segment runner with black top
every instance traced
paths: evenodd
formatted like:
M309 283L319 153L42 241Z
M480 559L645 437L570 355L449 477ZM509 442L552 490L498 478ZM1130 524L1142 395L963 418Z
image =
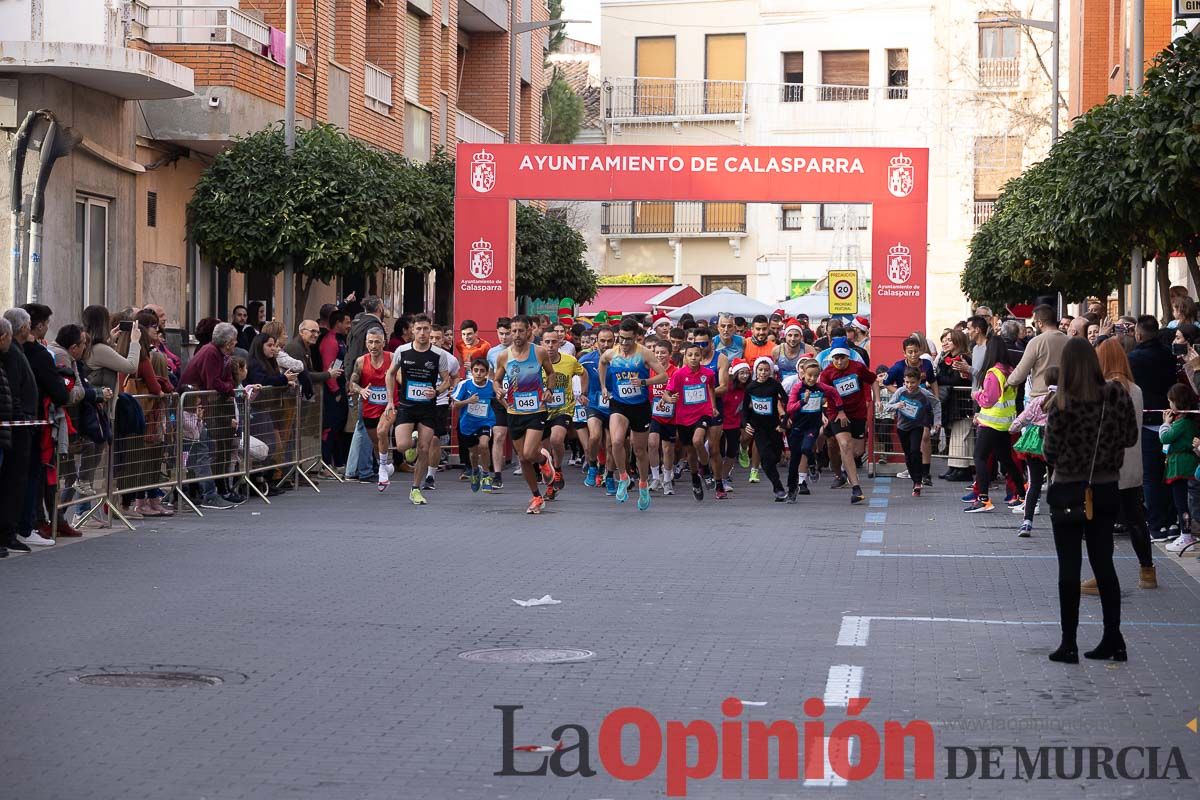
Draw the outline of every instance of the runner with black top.
M655 355L638 342L643 332L638 323L632 319L622 322L618 334L618 346L602 355L598 366L602 400L610 400L609 428L611 453L614 468L619 470L616 497L618 504L626 501L631 480L627 468L626 434L630 437L637 462L639 482L638 511L645 511L650 507L648 435L651 418L651 405L648 387L665 382L667 377L664 367Z
M779 380L775 379L773 358L763 355L754 361L752 382L746 387L743 402L743 417L746 432L753 437L754 445L760 456L762 468L772 485L776 502L784 502L787 498L787 493L779 476L778 465L783 449L782 435L784 431L783 420L786 414L787 397Z
M522 474L532 494L532 499L526 510L528 514L540 514L545 502L538 488L539 472L547 486L546 498L553 499L557 492L554 483L555 469L548 454L542 447L543 432L546 421L545 401L546 395L545 376L553 372L553 364L546 350L530 342L532 323L528 316L517 316L511 321L512 344L497 356L494 372L495 391L505 400L509 425L509 434L520 461Z
M414 506L428 503L420 488L437 447L436 438L442 434L441 420L436 403L437 395L453 387L449 353L431 343L432 323L428 315L418 314L412 320L413 342L403 345L395 351L387 377L389 396L385 419L394 422L394 433L397 449L404 453L411 446L414 429L417 433L417 458L413 468L413 483L409 497Z

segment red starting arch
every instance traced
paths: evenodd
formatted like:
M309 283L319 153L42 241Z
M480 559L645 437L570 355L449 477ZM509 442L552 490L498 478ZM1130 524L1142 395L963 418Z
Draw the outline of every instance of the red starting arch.
M472 318L489 332L496 318L515 311L515 201L519 199L629 201L719 201L785 203L812 202L872 204L872 219L872 337L880 353L899 351L899 341L915 330L924 330L927 247L928 155L927 149L604 145L496 145L460 144L457 149L455 215L455 315L458 320Z

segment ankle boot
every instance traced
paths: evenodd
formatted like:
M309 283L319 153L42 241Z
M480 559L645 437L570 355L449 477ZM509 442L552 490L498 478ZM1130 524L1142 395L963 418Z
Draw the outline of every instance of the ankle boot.
M1101 641L1095 649L1084 653L1085 658L1096 660L1110 660L1122 662L1127 661L1127 650L1122 635L1118 632L1113 634L1105 633Z
M1139 589L1151 589L1158 588L1156 569L1153 565L1148 567L1141 567L1139 573Z
M1098 584L1095 578L1091 578L1081 582L1080 589L1082 594L1095 595L1099 594Z
M1076 645L1063 643L1055 651L1048 655L1048 659L1054 662L1072 664L1079 664L1079 658L1078 650Z

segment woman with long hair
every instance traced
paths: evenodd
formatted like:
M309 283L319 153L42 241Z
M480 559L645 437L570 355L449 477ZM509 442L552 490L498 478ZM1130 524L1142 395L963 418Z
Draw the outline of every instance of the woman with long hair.
M1081 337L1069 338L1062 353L1058 390L1048 412L1044 445L1045 458L1055 469L1048 497L1059 568L1058 585L1062 637L1059 647L1048 656L1053 662L1078 663L1077 631L1079 610L1082 545L1086 541L1089 562L1095 575L1103 614L1104 633L1099 646L1083 655L1091 659L1127 660L1126 646L1120 631L1120 588L1113 562L1113 525L1120 508L1119 491L1120 472L1127 449L1137 444L1139 422L1129 393L1118 381L1106 382L1095 350Z
M942 411L943 425L948 433L948 469L938 478L950 481L970 481L973 457L969 443L972 426L971 419L973 408L970 396L971 378L954 367L955 363L965 359L968 363L971 356L971 344L965 333L959 329L946 329L941 338L942 347L937 363L937 382Z
M141 488L157 481L160 475L164 448L165 405L161 397L174 391L169 378L155 373L151 357L154 349L162 340L158 317L153 311L143 310L133 315L137 337L130 335L128 345L130 352L137 346L138 364L136 373L126 378L123 391L136 397L136 401L141 405L146 425L145 431L139 434L117 432L115 462L118 466L118 484L126 492L131 492L132 501L126 513L133 518L173 515L173 511L165 507L153 491Z
M1141 452L1141 426L1137 426L1137 442L1127 448L1119 475L1120 521L1129 532L1130 540L1140 565L1139 576L1139 589L1157 588L1156 568L1153 563L1151 537L1145 518L1143 483L1143 462ZM1128 392L1138 420L1142 419L1144 403L1142 390L1134 381L1130 364L1124 348L1119 340L1110 338L1102 342L1096 352L1104 379L1118 384ZM1097 581L1093 578L1081 583L1081 590L1088 594L1098 594Z
M249 349L247 381L251 384L279 388L253 399L250 404L249 433L267 445L271 463L277 467L272 474L272 480L267 486L259 485L259 491L272 497L281 491L274 483L283 476L277 465L287 460L287 453L283 451L287 444L284 421L286 416L284 395L280 391L296 387L298 373L290 370L284 371L276 360L279 350L277 340L268 333L260 333L253 340Z
M994 509L989 497L990 462L994 459L1001 471L1012 483L1019 495L1023 495L1023 478L1012 457L1010 428L1016 416L1016 390L1006 380L1014 365L1014 359L1005 338L994 334L988 339L979 371L981 387L971 394L979 408L975 420L977 424L974 452L976 499L964 508L965 513L985 512ZM1014 505L1018 504L1018 497L1013 499Z

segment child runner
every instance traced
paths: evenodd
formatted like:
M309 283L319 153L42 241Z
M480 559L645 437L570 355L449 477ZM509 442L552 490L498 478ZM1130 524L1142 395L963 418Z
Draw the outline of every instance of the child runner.
M486 358L475 358L470 365L470 376L459 383L453 393L453 408L459 412L458 425L460 443L467 449L473 465L470 469L471 490L477 493L481 488L486 492L492 492L491 476L489 471L491 430L495 423L495 418L491 403L495 395L494 386L489 379L490 369Z
M1027 538L1031 535L1034 517L1048 469L1043 453L1045 427L1051 402L1055 395L1059 376L1059 366L1049 366L1043 376L1048 389L1045 394L1032 398L1010 426L1010 434L1020 434L1013 447L1024 456L1029 481L1024 505L1013 509L1023 513L1024 517L1018 533L1018 537Z
M750 383L751 372L750 365L744 360L739 358L734 360L730 367L730 384L721 397L721 422L722 434L720 448L722 470L718 475L716 490L717 499L725 499L727 492L732 488L730 479L734 462L738 458L740 450L743 424L742 406L746 387Z
M656 357L666 366L667 383L653 385L651 389L652 397L652 414L648 440L651 476L650 490L660 489L664 495L674 495L673 470L676 435L674 420L676 404L666 398L667 384L678 368L671 360L671 344L661 339L652 347Z
M851 504L863 503L864 497L859 482L855 460L858 442L865 442L868 413L871 409L870 388L877 378L861 361L853 361L850 346L845 338L838 337L832 340L829 352L830 364L821 372L821 381L834 388L841 398L843 404L826 428L831 466L838 475L831 488L839 489L849 485L851 489Z
M778 463L782 453L782 442L780 437L783 430L781 420L785 418L787 399L780 382L775 378L773 358L767 354L757 358L754 363L754 380L746 387L743 408L746 430L752 436L764 470L773 488L776 502L785 502L787 495L778 472Z
M787 412L790 423L788 438L791 455L788 468L788 503L795 503L797 494L809 495L810 491L808 485L808 469L816 463L817 447L824 420L823 414L827 412L831 418L841 411L842 401L835 389L820 381L821 369L819 363L813 358L802 364L803 378L793 385L788 397Z
M715 374L701 364L708 342L695 341L688 344L684 352L684 365L675 371L668 383L666 399L675 404L675 423L680 442L689 445L688 451L694 496L697 501L702 501L704 496L703 473L709 471L709 459L706 447L709 429L714 427L719 430L715 392L717 387Z
M941 428L941 407L938 398L921 385L922 373L917 367L910 366L905 369L902 388L895 392L885 406L885 410L895 412L897 431L913 485L912 496L920 498L923 478L928 465L922 465L922 442L927 430L932 429L934 436Z

